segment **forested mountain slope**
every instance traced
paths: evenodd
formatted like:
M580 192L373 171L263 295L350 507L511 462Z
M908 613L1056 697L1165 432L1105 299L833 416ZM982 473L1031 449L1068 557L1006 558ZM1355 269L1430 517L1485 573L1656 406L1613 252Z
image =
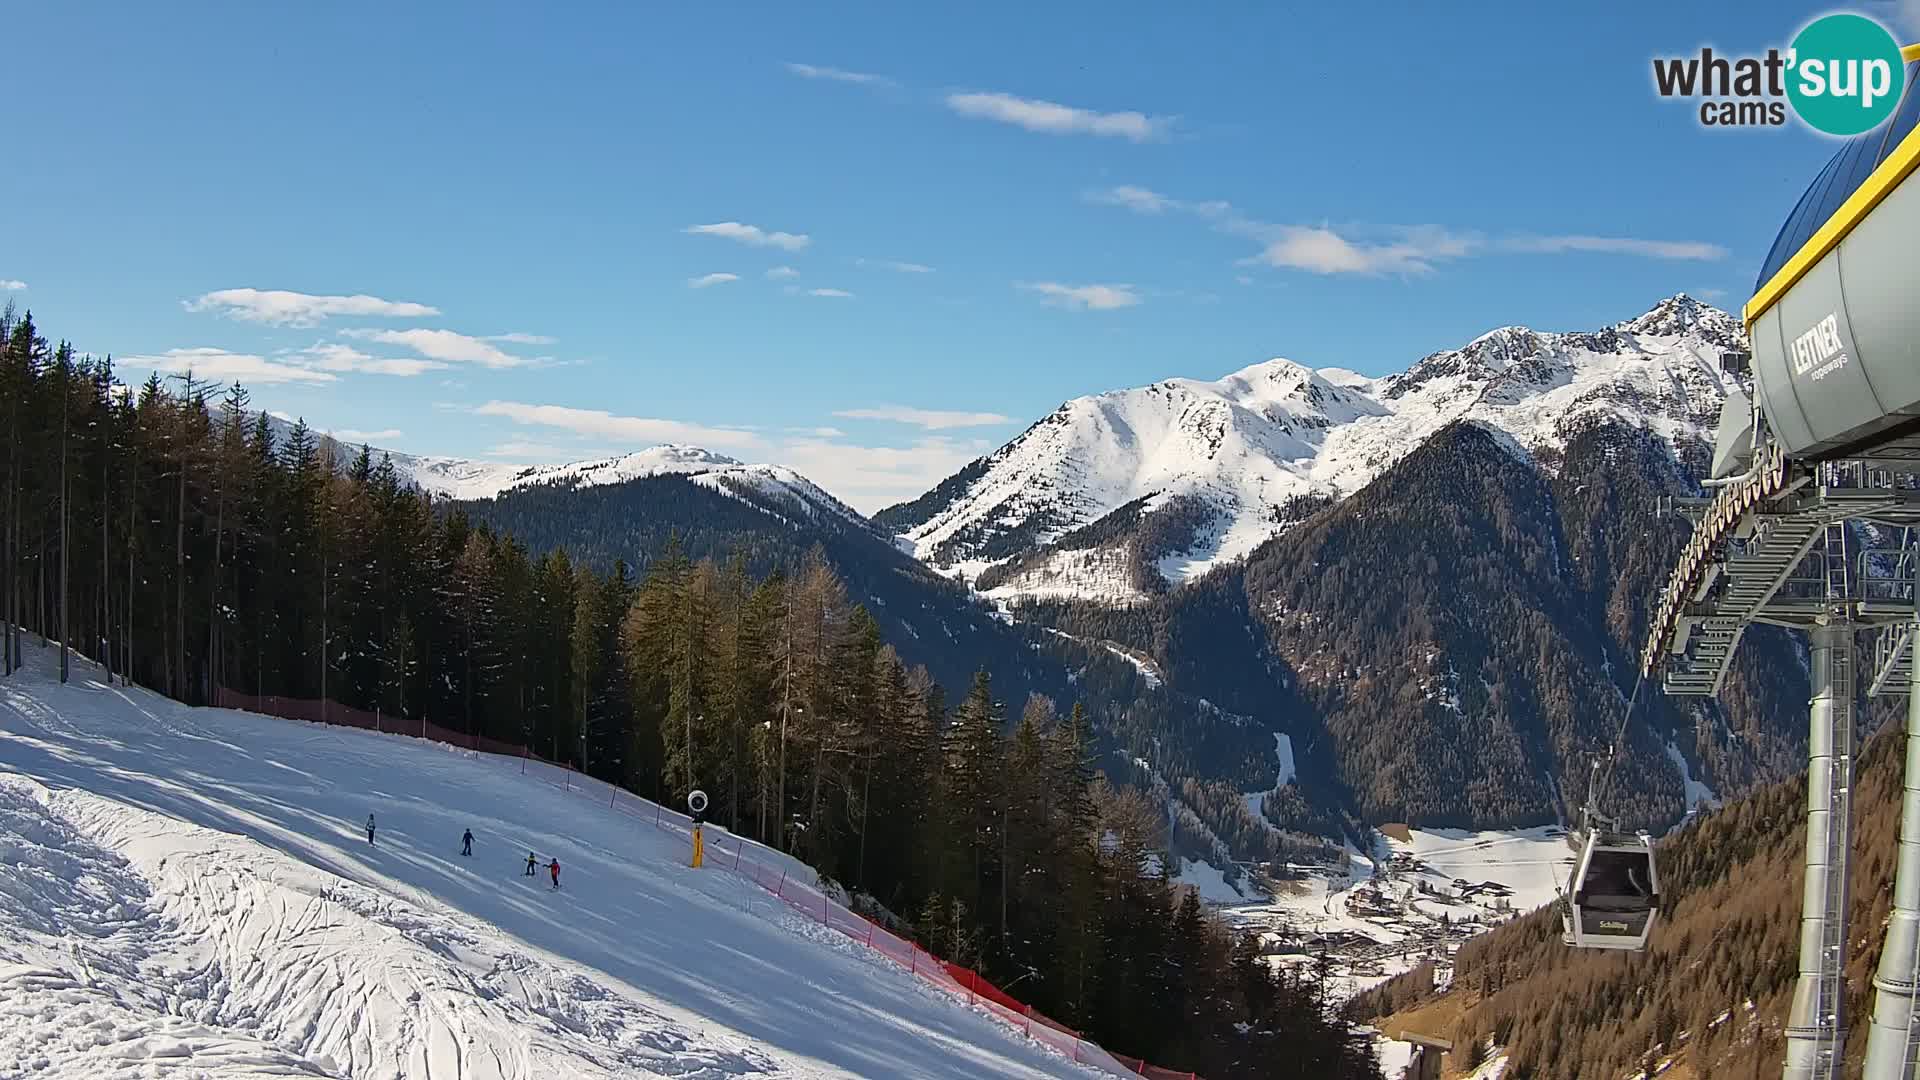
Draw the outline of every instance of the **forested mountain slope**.
M589 566L606 569L622 559L643 573L673 541L692 559L741 560L748 574L793 573L816 546L845 586L850 602L862 605L903 661L924 666L951 695L967 685L976 670L990 670L1004 700L1017 703L1034 693L1085 706L1102 738L1102 769L1121 781L1174 795L1177 841L1188 854L1241 858L1299 857L1330 853L1322 839L1355 830L1343 791L1327 782L1329 770L1301 768L1293 783L1279 786L1274 734L1285 734L1297 745L1315 741L1309 714L1254 689L1223 700L1175 689L1097 637L1078 639L1008 619L965 589L909 557L861 521L834 515L798 515L752 491L725 490L681 476L658 476L603 486L534 485L506 491L496 498L459 504L464 513L527 542L535 553L561 547ZM1264 818L1250 811L1243 793L1274 791Z
M1687 534L1685 522L1654 515L1657 496L1691 490L1691 481L1660 439L1631 425L1599 421L1575 431L1550 462L1522 452L1504 433L1470 421L1445 428L1361 491L1308 517L1237 565L1209 575L1149 605L1036 604L1019 609L1028 617L1075 632L1123 641L1158 663L1170 686L1206 696L1230 708L1272 708L1295 735L1304 768L1324 766L1366 819L1474 828L1554 821L1568 784L1584 785L1589 759L1610 744L1634 684L1646 606ZM1785 633L1755 630L1719 703L1670 702L1646 686L1619 771L1630 796L1616 810L1637 823L1664 828L1687 811L1685 776L1733 791L1789 770L1804 744L1805 673Z

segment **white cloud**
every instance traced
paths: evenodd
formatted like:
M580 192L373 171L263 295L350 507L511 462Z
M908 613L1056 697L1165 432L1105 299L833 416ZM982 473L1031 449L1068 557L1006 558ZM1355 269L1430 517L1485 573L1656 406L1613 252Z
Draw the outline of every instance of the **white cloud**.
M1050 305L1086 310L1111 310L1134 306L1142 301L1133 286L1125 284L1107 285L1103 284L1072 286L1056 282L1016 283L1015 287L1042 295Z
M323 371L367 373L409 377L448 367L445 363L433 360L373 357L350 346L338 343L317 343L307 348L279 354L283 356L297 357L301 364Z
M528 440L511 440L496 445L483 452L483 456L519 463L536 464L560 463L610 457L622 452L614 449L579 445L560 445Z
M1110 188L1087 192L1084 197L1089 203L1122 207L1143 214L1158 214L1171 210L1217 219L1229 214L1233 208L1228 202L1218 200L1195 202L1176 199L1155 191L1134 185L1121 185Z
M1726 289L1720 288L1706 288L1697 290L1696 295L1705 300L1712 302L1716 302L1726 297L1728 293Z
M696 289L706 288L718 284L730 283L739 280L738 275L725 272L716 272L693 278L688 279L688 287Z
M855 258L855 265L863 267L873 266L902 273L917 274L935 273L935 268L923 264L894 260L871 260L864 258Z
M1604 253L1677 260L1714 260L1727 257L1727 249L1710 243L1580 235L1511 235L1492 240L1480 233L1435 225L1276 225L1248 218L1224 201L1186 201L1132 184L1086 192L1087 202L1122 207L1140 214L1184 213L1207 219L1220 231L1254 238L1262 244L1261 253L1243 262L1324 274L1428 274L1439 262L1495 251L1543 254Z
M875 74L851 71L830 67L788 62L783 66L791 73L804 78L829 80L861 85L876 86L890 86L897 85L894 80Z
M832 414L839 418L886 421L915 425L930 430L941 430L1012 423L1012 418L999 413L931 410L895 405L884 405L876 407L840 410Z
M15 279L0 279L0 291L15 291L24 290L28 288L27 282Z
M831 426L820 426L818 427L792 427L784 429L788 434L799 434L822 438L838 438L843 437L847 434L842 430Z
M809 235L764 230L757 226L732 221L686 227L683 232L689 234L715 236L733 240L753 246L774 247L789 251L800 251L810 244Z
M815 288L807 290L807 295L815 297L828 298L853 298L854 294L848 291L836 288Z
M336 375L301 364L281 362L256 355L236 353L217 348L173 348L161 354L116 357L116 362L124 367L145 368L169 374L191 374L197 379L220 382L236 380L255 385L294 383L322 384L337 381Z
M1178 201L1148 189L1130 185L1123 185L1100 191L1087 193L1087 201L1099 204L1121 206L1139 213L1156 214L1181 205Z
M280 290L259 290L251 288L237 288L210 292L183 304L191 312L208 311L245 321L274 325L311 326L331 316L382 317L421 317L439 315L439 309L423 304L388 300L368 295L316 295Z
M589 410L549 404L533 404L495 400L478 406L473 411L476 415L502 417L522 425L548 427L586 436L615 439L633 446L648 446L667 442L689 443L712 448L750 448L764 445L764 440L756 433L738 428L714 427L666 419L621 416L601 410Z
M765 271L765 277L772 280L788 279L798 277L800 272L790 266L778 266Z
M549 336L515 332L487 337L483 340L501 343L536 345L548 345L556 343L556 339Z
M549 444L526 441L511 441L495 445L484 452L485 456L497 458L520 459L549 459L566 454L566 449Z
M829 438L790 440L777 449L773 461L795 469L861 512L869 513L922 494L990 448L990 444L975 440L961 441L943 437L929 437L906 447L860 446Z
M345 429L328 433L337 440L352 443L366 443L386 441L402 438L404 434L400 429L387 429L376 431L364 431L353 429Z
M1085 134L1120 137L1141 143L1162 137L1175 121L1169 117L1155 117L1134 111L1103 113L1036 99L1027 99L1003 93L976 93L952 93L944 99L948 107L959 114L1015 125L1029 131L1050 134Z
M1620 254L1672 260L1715 260L1725 258L1730 253L1722 246L1703 242L1651 240L1647 239L1577 235L1556 235L1552 236L1516 236L1507 240L1505 245L1516 251L1528 253L1557 254L1570 252Z
M1323 275L1344 274L1378 275L1387 273L1430 274L1436 261L1463 257L1479 246L1480 240L1473 235L1457 233L1438 226L1382 227L1395 238L1376 241L1352 240L1329 227L1271 226L1262 229L1274 237L1254 260L1273 267L1298 269Z
M451 363L473 363L489 368L502 369L527 365L532 362L526 358L507 353L483 339L443 329L375 330L368 329L355 329L341 332L345 337L403 346L431 359Z

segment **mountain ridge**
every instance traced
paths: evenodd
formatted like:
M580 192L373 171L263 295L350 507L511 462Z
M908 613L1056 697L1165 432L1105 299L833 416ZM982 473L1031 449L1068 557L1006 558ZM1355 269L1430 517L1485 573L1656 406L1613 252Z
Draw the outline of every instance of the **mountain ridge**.
M552 465L529 465L437 455L419 455L367 445L370 454L390 460L398 474L431 496L464 503L497 499L512 492L538 487L578 489L617 485L660 476L683 476L697 484L744 501L765 512L831 516L870 531L876 531L870 520L793 468L770 464L751 464L695 445L664 443L628 452ZM267 418L277 443L284 445L298 421L270 412ZM313 429L317 439L334 444L336 452L350 457L358 447L323 430Z
M1675 449L1709 436L1725 392L1724 359L1745 349L1734 318L1681 292L1628 319L1596 331L1545 332L1515 325L1492 329L1458 348L1429 353L1398 374L1372 378L1338 367L1312 368L1287 358L1269 359L1214 380L1176 379L1071 399L996 451L972 462L919 499L877 512L873 520L900 533L924 561L1005 601L1052 597L1132 602L1247 555L1291 523L1297 500L1336 501L1358 490L1454 420L1483 420L1527 454L1552 453L1589 417L1608 416L1649 428ZM1151 556L1129 569L1113 543L1098 551L1056 545L1063 538L1137 502L1128 512L1144 523L1173 506L1186 542L1169 548L1163 535ZM1004 568L1019 558L1018 574Z

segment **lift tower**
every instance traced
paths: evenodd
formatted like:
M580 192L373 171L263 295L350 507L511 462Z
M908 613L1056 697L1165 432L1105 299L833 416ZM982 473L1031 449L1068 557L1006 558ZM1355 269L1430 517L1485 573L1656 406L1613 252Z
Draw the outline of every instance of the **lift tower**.
M1660 597L1641 659L1642 675L1658 674L1669 695L1716 695L1745 630L1759 622L1809 634L1810 676L1807 835L1798 980L1788 1023L1787 1080L1827 1080L1841 1075L1846 1038L1845 991L1851 803L1861 636L1875 635L1864 689L1871 694L1908 693L1907 771L1894 905L1879 970L1864 1080L1915 1080L1920 1047L1915 987L1920 986L1920 687L1913 678L1920 525L1920 232L1920 182L1908 182L1920 162L1920 45L1906 49L1905 97L1887 125L1847 142L1803 196L1776 239L1743 316L1750 343L1752 399L1734 389L1723 411L1710 473L1711 497L1673 501L1697 525Z

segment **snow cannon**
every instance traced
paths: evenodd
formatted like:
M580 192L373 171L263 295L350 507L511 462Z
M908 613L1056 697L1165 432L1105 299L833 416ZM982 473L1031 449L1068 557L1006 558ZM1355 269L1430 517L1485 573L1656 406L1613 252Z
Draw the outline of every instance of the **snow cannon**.
M702 790L695 789L688 794L687 803L692 822L691 833L692 852L690 865L694 868L700 868L703 863L704 853L703 830L704 815L709 805L708 795Z

